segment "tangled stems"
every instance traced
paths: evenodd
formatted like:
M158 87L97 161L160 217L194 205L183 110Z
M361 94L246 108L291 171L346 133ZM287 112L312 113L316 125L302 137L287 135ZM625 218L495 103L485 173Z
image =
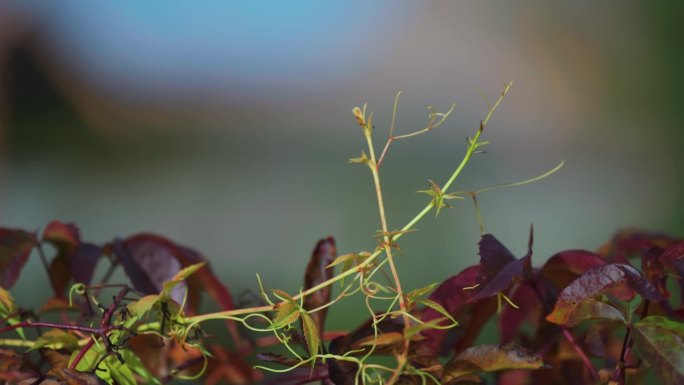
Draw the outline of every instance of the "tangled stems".
M383 253L387 258L380 263L388 263L400 309L400 313L404 321L405 330L410 327L412 321L408 314L406 298L402 290L401 283L392 255L392 244L398 240L409 231L432 210L440 208L441 200L433 199L412 219L398 231L390 234L385 211L379 173L379 165L376 160L372 137L372 116L366 121L365 112L357 108L355 114L364 131L368 147L370 158L364 158L364 162L369 166L372 174L377 199L381 225L382 241L380 245L354 268L342 272L327 280L309 288L292 297L291 301L300 301L305 297L344 279L364 272L366 268L371 267ZM492 116L511 87L512 83L507 83L496 102L492 105L473 137L468 139L466 152L458 166L439 190L440 194L445 195L457 179L478 149L488 143L479 141L482 133ZM253 330L264 331L271 331L271 328L263 329L255 328L248 325L247 320L256 314L273 311L286 302L279 303L192 316L185 319L190 325L189 329L209 320L228 319L239 322ZM393 384L402 372L407 361L408 346L409 340L405 338L403 351L397 356L398 364L397 368L392 371L392 375L386 384ZM413 136L413 133L396 137L391 136L384 148L381 160L385 156L389 143L392 139ZM437 125L431 125L435 115L431 115L431 122L428 127L415 133L420 133L429 131ZM142 325L142 330L154 325ZM269 317L262 316L267 322ZM443 123L444 118L437 123Z

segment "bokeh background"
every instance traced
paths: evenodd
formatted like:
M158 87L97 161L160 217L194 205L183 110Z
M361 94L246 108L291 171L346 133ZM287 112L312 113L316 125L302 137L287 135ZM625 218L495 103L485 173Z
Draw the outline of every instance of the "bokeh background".
M210 259L221 278L236 294L256 287L255 272L259 272L267 286L297 292L313 245L320 237L335 235L341 253L371 249L379 225L370 176L364 167L346 164L366 145L350 109L367 101L376 118L378 147L387 133L395 92L402 90L397 129L400 134L425 126L427 104L444 111L452 102L458 105L449 122L430 134L394 144L382 168L390 227L399 228L425 205L427 198L414 192L427 186L427 178L443 182L460 160L468 137L488 110L481 93L494 100L507 80L515 85L483 135L492 142L486 154L477 156L457 184L460 190L531 178L565 160L566 165L558 174L533 185L487 193L479 198L486 227L516 253L523 254L530 224L534 222L536 263L565 248L597 248L623 226L684 233L683 183L684 139L684 52L681 48L683 5L640 2L580 2L241 1L228 2L138 1L51 2L7 0L0 3L0 225L38 229L53 219L78 223L86 240L101 242L142 231L157 232L197 249ZM430 216L418 225L419 231L404 238L398 263L408 289L441 280L476 262L479 231L472 204L465 200L436 218ZM36 257L13 291L19 302L32 301L49 291L49 283ZM345 302L330 321L341 327L352 317Z

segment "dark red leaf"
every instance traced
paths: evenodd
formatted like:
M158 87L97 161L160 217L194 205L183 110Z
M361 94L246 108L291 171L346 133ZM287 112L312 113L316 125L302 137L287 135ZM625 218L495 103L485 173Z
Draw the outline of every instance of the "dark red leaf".
M545 278L555 286L559 290L567 286L568 284L588 270L597 266L606 264L605 260L597 254L584 250L567 250L555 254L549 258L540 271L540 275Z
M612 240L605 244L599 249L598 254L604 257L610 262L626 262L626 258L632 256L640 256L643 251L655 247L665 249L683 240L664 233L647 232L642 230L631 228L619 230L615 235Z
M503 269L509 264L516 260L515 256L499 241L492 234L484 234L479 242L480 268L478 276L478 281L488 281L492 279Z
M677 273L682 277L684 277L684 242L680 242L671 246L664 250L661 257L662 261L672 270Z
M476 285L480 265L475 265L467 268L457 275L445 280L431 295L429 299L438 303L455 319L459 321L459 326L448 330L429 329L420 333L426 338L421 343L437 354L445 354L450 351L460 352L468 346L476 339L479 332L486 322L496 310L494 298L474 303L469 303L475 294L471 288ZM426 322L443 317L440 313L433 309L425 308L420 315L421 320Z
M50 279L56 295L63 296L71 281L83 283L87 285L91 283L94 272L98 262L104 251L102 247L89 243L82 242L79 229L73 224L56 221L52 221L46 227L42 236L42 240L51 244L57 249L57 254L51 262L49 269Z
M664 300L665 298L654 285L649 282L642 274L633 267L628 265L617 265L625 274L625 278L629 287L630 287L646 299L657 303Z
M88 285L91 283L97 264L104 251L103 247L89 243L80 243L75 249L69 259L69 268L75 282L79 282Z
M0 286L7 289L11 288L19 277L21 270L27 261L36 242L35 234L19 229L14 229L0 228Z
M192 249L175 243L164 237L153 234L142 233L130 237L124 240L116 240L112 245L112 249L115 255L121 263L135 288L146 294L154 294L159 292L164 281L170 279L182 268L206 261L199 253ZM232 296L228 290L214 274L208 263L186 279L186 284L178 285L172 293L173 300L179 301L182 297L183 293L187 289L187 311L194 314L199 308L202 290L207 292L222 310L231 310L235 308ZM234 321L227 321L227 327L239 350L245 347Z
M156 242L141 240L134 238L130 238L125 240L115 240L112 244L112 250L123 267L126 274L135 288L139 291L145 294L156 294L161 292L164 282L171 280L182 267L171 251L162 244ZM182 301L184 285L179 285L175 288L183 288L179 290L174 289L172 293L172 297L175 301L180 303Z
M169 279L180 269L188 266L206 261L206 259L193 249L177 244L166 238L155 234L142 233L129 237L123 241L123 249L115 248L115 255L117 250L126 258L125 252L131 255L133 263L122 264L133 284L136 285L131 275L136 276L140 287L135 287L149 295L159 292L160 286L164 279ZM223 310L234 310L234 302L228 290L217 278L212 271L208 263L187 279L188 289L188 308L192 313L198 309L201 296L200 290L206 291ZM165 273L157 272L159 276L155 278L146 271L142 266L154 271L156 264L155 260L159 262ZM165 261L170 261L167 265Z
M658 300L662 299L656 289L642 277L638 271L629 265L619 264L606 265L598 266L589 270L566 287L560 294L554 309L552 313L546 317L549 322L560 324L566 324L570 318L573 312L583 301L591 299L597 295L615 287L626 286L638 292L647 299Z
M48 242L52 244L61 252L68 254L76 248L81 242L80 230L73 223L65 223L58 221L51 221L46 227L43 232L42 239L44 242Z
M333 277L333 269L326 269L326 266L333 262L337 256L335 241L332 237L328 237L319 241L313 250L311 258L306 268L304 282L304 290L307 290ZM304 298L304 309L311 310L319 307L329 302L331 298L331 286L327 286ZM324 325L327 312L327 308L311 314L318 331L322 334L324 331Z
M531 227L528 245L528 251L525 257L517 259L493 236L489 234L485 234L482 238L479 244L481 260L480 261L481 267L479 272L477 281L478 287L475 296L471 297L471 301L475 301L493 296L508 289L512 283L531 277L532 273L531 261L533 237L533 231Z
M517 309L511 306L506 306L503 310L499 319L499 327L501 343L506 344L513 341L523 323L528 320L534 322L536 327L541 318L543 312L543 308L533 288L529 284L522 283L516 288L511 297L512 302L519 306Z

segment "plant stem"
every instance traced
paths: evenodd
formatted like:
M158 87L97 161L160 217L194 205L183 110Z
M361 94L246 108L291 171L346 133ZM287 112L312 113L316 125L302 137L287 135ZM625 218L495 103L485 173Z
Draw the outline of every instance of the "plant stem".
M376 160L370 128L365 133L370 156L371 164L370 168L373 178L383 236L384 251L386 255L394 283L396 292L399 299L399 306L402 313L402 318L404 325L404 330L407 330L411 325L411 319L406 315L407 309L406 299L403 293L400 280L392 254L392 240L389 233L384 205L378 166ZM387 384L392 385L396 380L403 369L403 363L405 363L409 347L409 341L406 337L404 340L404 347L399 364Z

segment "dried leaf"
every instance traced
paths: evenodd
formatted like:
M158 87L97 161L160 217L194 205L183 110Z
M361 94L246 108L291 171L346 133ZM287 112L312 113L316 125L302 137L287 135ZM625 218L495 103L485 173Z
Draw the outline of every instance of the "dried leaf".
M441 384L450 384L457 383L459 379L481 372L491 372L512 369L538 369L544 367L544 363L542 358L524 349L518 348L506 347L487 345L483 345L470 348L450 360L445 366Z
M69 385L98 385L99 383L96 377L90 374L84 372L71 369L64 367L57 368L51 368L47 374L58 379L62 380L64 384Z

